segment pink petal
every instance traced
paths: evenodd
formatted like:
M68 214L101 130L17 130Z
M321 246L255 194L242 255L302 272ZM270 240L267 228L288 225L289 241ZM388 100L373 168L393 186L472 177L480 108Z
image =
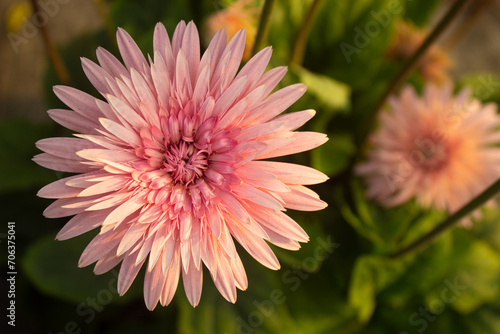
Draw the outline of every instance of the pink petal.
M113 121L105 118L100 118L99 120L105 129L110 133L125 143L129 144L132 146L141 146L142 142L139 136L135 132L128 129L124 127L124 126Z
M80 258L78 265L80 267L84 267L96 261L116 246L117 246L120 241L126 230L125 228L121 228L102 234L98 234L87 246L83 252Z
M130 74L127 70L119 60L108 51L102 47L98 47L96 53L99 63L104 70L111 74L111 76L119 78L122 76L127 76Z
M79 114L71 110L57 109L53 109L48 111L49 116L55 121L64 127L77 132L82 133L97 134L96 128L103 128L96 120L90 120Z
M269 150L261 154L256 158L260 159L264 159L293 154L310 150L323 144L329 140L325 134L313 132L297 132L293 134L293 142L285 145L275 145L271 146Z
M106 97L109 102L110 106L116 115L122 120L123 125L124 121L129 123L134 129L139 129L147 125L144 119L138 114L136 110L132 109L129 105L118 98L112 95L107 95Z
M123 237L118 246L116 254L119 256L126 253L133 246L142 238L143 238L150 225L146 224L136 223L131 225Z
M312 118L316 113L313 109L308 109L308 110L293 112L278 116L273 121L278 121L285 122L285 129L289 131L293 131L300 127Z
M189 260L189 266L187 272L182 269L182 274L185 292L188 299L190 303L193 307L197 306L200 300L201 296L203 279L203 271L201 267L197 269L193 261Z
M198 66L200 61L200 46L199 35L196 27L194 23L190 21L187 26L183 37L182 44L181 48L186 56L187 61L190 74L191 82L194 82L196 78L198 70Z
M244 229L240 228L236 226L231 225L229 226L231 233L247 252L251 255L258 261L265 266L269 268L275 270L279 270L280 266L279 262L273 252L262 238L256 237L251 233L249 233Z
M43 153L35 156L32 160L41 166L50 169L58 171L74 173L83 173L88 172L93 170L93 167L88 165L83 164L81 160L73 160L66 158L58 157L47 153Z
M180 261L177 250L176 252L166 273L166 278L160 298L160 303L164 306L168 305L171 301L175 294L176 289L177 289L180 272Z
M266 96L272 91L281 80L283 78L287 71L287 67L281 66L283 67L277 67L270 70L263 74L259 81L255 84L255 87L261 86L261 85L265 86L265 90L263 95Z
M296 210L305 211L314 211L321 210L327 207L327 203L319 199L316 193L313 192L305 187L301 186L290 186L291 191L288 193L280 193L281 198L285 201L285 207Z
M146 60L142 52L137 45L130 35L124 30L122 28L118 28L117 35L117 41L120 53L126 66L129 70L133 68L139 71L143 70L143 65L148 65Z
M103 69L92 61L86 58L81 58L82 67L87 77L94 87L104 96L107 94L113 94L115 90L112 85L114 81L110 74Z
M275 210L284 210L283 206L275 199L271 196L264 192L256 188L247 185L243 183L237 186L232 189L239 199L242 199L249 202L259 205L263 207Z
M117 255L116 257L116 247L111 250L103 257L97 262L94 268L94 274L99 275L100 275L107 272L113 268L117 265L123 260L123 256L118 257Z
M218 259L218 269L216 274L213 278L214 283L219 291L225 299L232 303L236 303L236 290L234 278L230 265L227 258L225 258L223 254L219 254Z
M128 290L143 264L144 260L140 261L136 264L136 254L132 255L127 255L125 256L120 268L117 286L118 293L121 297Z
M106 210L94 212L82 212L78 214L68 221L64 226L59 232L56 237L57 240L66 240L82 234L87 232L101 225L106 216L109 214L110 210Z
M272 54L272 47L269 46L261 50L247 62L239 72L235 78L235 80L245 76L247 77L246 86L244 90L242 91L242 95L247 93L251 88L255 87L255 85L261 77L265 70L268 64Z
M102 114L96 104L96 98L88 94L74 88L66 86L54 86L53 90L57 97L70 108L84 117L90 120L94 120Z
M136 197L132 197L128 200L113 210L107 217L104 221L102 225L115 224L119 224L128 216L132 214L142 207L143 207L145 203L142 199Z
M258 166L269 172L274 174L281 181L287 184L297 184L308 185L321 183L328 180L328 176L321 172L317 170L310 167L289 163L266 161L260 161L254 163L258 165Z
M80 174L75 176L68 177L66 178L60 179L45 186L37 192L37 196L44 198L64 198L75 197L80 193L81 189L76 188L66 185L66 182L75 178L80 177Z
M164 286L166 278L162 271L161 266L161 262L157 262L155 266L151 269L146 270L144 282L144 297L146 305L149 310L153 310L158 302L159 301L163 286Z

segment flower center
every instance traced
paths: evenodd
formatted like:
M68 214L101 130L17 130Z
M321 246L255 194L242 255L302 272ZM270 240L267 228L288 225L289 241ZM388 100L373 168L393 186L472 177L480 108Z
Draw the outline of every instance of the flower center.
M186 185L192 182L197 178L202 177L204 172L208 167L208 150L201 150L195 147L194 143L189 143L181 139L180 142L176 144L170 144L166 149L164 155L165 159L163 163L163 170L171 174L173 182L179 182Z
M431 136L433 135L420 138L415 141L413 150L410 154L410 158L415 165L426 170L438 170L445 166L448 160L449 154L448 144L447 146L445 139L438 136Z

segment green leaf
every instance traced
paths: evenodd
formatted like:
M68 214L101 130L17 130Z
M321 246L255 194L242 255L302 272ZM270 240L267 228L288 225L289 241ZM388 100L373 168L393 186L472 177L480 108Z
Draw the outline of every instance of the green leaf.
M500 209L497 207L493 207L489 208L482 208L482 218L478 220L474 221L473 230L478 238L488 243L496 252L500 253L500 224L497 223L500 221Z
M422 1L418 2L414 1L405 1L405 9L404 18L410 20L418 26L423 26L428 23L429 20L434 12L441 3L441 0L428 0L426 1Z
M86 245L93 235L89 234L61 242L54 240L54 236L50 235L43 237L30 246L22 262L23 269L28 277L39 290L46 294L74 303L88 303L88 298L96 298L98 303L101 299L102 304L112 302L124 302L141 294L141 290L131 289L123 297L119 297L116 289L117 283L118 268L114 268L110 272L98 276L93 273L92 266L78 269L78 260ZM111 295L111 301L107 300Z
M331 135L328 141L324 144L312 151L312 166L317 169L330 176L332 176L343 170L347 165L349 163L350 159L355 152L356 148L350 135L348 134L339 133Z
M491 73L476 73L478 74L470 75L466 76L461 79L458 85L459 89L466 87L470 89L473 96L478 99L484 102L494 102L500 105L500 77Z
M459 257L455 252L453 261L447 261L450 266L445 278L425 297L429 308L436 307L436 303L432 304L433 300L443 300L444 289L448 288L452 292L447 295L451 301L450 306L463 314L472 312L483 304L497 299L500 292L498 272L500 272L500 257L498 253L491 249L485 242L473 240L470 234L460 228L453 232L453 247L460 250L462 254Z
M418 207L413 201L391 208L385 208L366 198L364 189L360 186L359 182L353 181L350 188L353 202L352 208L347 204L342 194L337 194L336 199L340 206L342 214L347 221L363 236L370 240L375 245L375 252L381 254L388 254L408 244L428 231L441 221L445 215L441 212L428 211Z
M0 122L0 192L4 192L21 189L26 189L32 187L40 186L56 179L56 172L50 171L39 166L31 160L33 156L41 152L35 147L34 142L50 134L52 126L34 124L22 119L5 119Z
M375 299L378 292L396 280L406 269L406 261L395 261L385 257L373 255L365 255L358 258L355 264L351 280L348 297L349 305L353 307L357 310L358 318L361 322L367 322L373 313L376 305Z
M330 255L341 245L335 241L332 236L326 233L322 224L316 219L309 217L304 216L306 215L297 214L290 216L301 225L308 234L310 239L309 242L301 244L301 248L295 252L271 245L274 252L277 256L280 262L284 265L299 267L306 272L313 273L319 271L324 261L328 259Z
M216 289L210 278L206 279L203 285L203 294L199 305L195 309L188 303L185 296L178 296L177 301L179 305L179 332L189 334L201 334L250 333L260 334L269 333L279 333L286 332L299 334L294 318L290 315L286 301L286 294L291 291L282 286L278 274L269 270L254 262L247 255L241 254L247 272L249 284L247 291L238 291L238 301L234 305L226 301Z
M383 299L387 299L393 306L398 307L416 298L422 298L426 307L437 312L438 305L443 303L463 314L472 312L484 304L497 300L500 293L498 282L498 272L500 272L500 255L496 252L484 241L475 239L468 230L458 227L441 237L421 253L416 255L415 259L406 272L400 279L383 292Z
M291 66L291 71L298 76L298 81L304 83L308 88L307 93L315 97L318 105L324 107L324 110L330 113L347 111L350 106L350 90L349 86L322 74L314 73L300 66Z
M326 74L351 86L354 92L363 87L368 89L375 83L375 78L385 61L385 50L392 36L394 22L401 16L404 8L403 3L393 7L394 1L385 0L381 1L366 0L362 1L339 1L329 0L322 3L315 23L312 29L308 45L308 51L305 59L304 66L314 71Z

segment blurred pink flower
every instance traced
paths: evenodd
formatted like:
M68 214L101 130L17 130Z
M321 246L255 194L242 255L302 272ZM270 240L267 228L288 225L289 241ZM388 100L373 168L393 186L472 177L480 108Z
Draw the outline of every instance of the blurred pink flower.
M325 134L294 131L314 115L313 109L278 116L305 92L303 84L291 85L269 95L287 71L283 66L264 73L271 55L271 47L263 49L238 72L245 43L245 31L239 31L226 46L226 31L217 32L200 61L199 35L194 24L179 22L171 41L163 25L157 24L154 35L154 57L149 64L131 37L121 28L117 34L118 44L125 66L107 51L99 47L97 54L100 66L87 59L82 59L84 71L91 82L104 97L104 101L69 87L55 87L54 92L71 110L50 110L49 114L58 123L78 133L75 138L51 138L38 141L37 147L45 152L33 158L38 164L55 170L81 174L61 179L42 188L38 195L45 198L59 198L45 210L44 215L51 218L75 215L57 235L57 239L64 240L100 227L100 231L83 252L79 262L80 268L96 262L94 273L102 274L122 262L118 282L119 295L125 294L149 254L144 283L145 304L153 310L159 300L162 305L169 304L176 290L180 273L188 300L194 307L199 303L202 287L202 261L208 269L218 290L229 302L236 302L236 288L247 289L247 278L233 241L233 237L259 262L272 269L279 269L279 262L264 239L283 248L294 250L301 248L298 242L308 242L308 236L301 227L284 213L285 208L308 211L323 209L326 205L316 194L304 186L325 181L328 177L312 168L288 163L262 160L309 150L327 141Z
M233 3L224 9L215 12L206 19L206 40L210 40L219 30L223 29L227 30L228 38L232 38L240 29L245 29L246 33L246 42L243 54L243 59L247 60L250 58L253 45L256 37L260 8L255 6L254 1L250 0L238 0Z
M367 177L367 196L376 200L388 207L396 206L409 200L414 197L421 206L434 208L453 213L481 192L500 177L500 117L495 104L482 104L476 99L471 99L469 89L464 89L453 97L451 85L440 88L429 84L424 90L423 97L419 98L412 87L405 87L399 97L389 98L389 110L380 113L380 127L371 138L372 147L368 154L368 160L356 167L357 174Z

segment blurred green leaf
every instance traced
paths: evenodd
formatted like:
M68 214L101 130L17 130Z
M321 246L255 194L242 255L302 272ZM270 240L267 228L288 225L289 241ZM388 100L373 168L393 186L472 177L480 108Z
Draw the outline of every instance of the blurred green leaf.
M119 297L116 288L119 268L115 268L105 274L97 276L93 272L93 266L78 269L78 259L93 235L93 233L89 233L82 236L61 242L54 240L54 236L50 235L41 238L30 246L22 262L23 268L29 278L39 290L54 297L78 304L83 303L88 303L91 298L102 304L112 302L125 302L140 295L141 291L134 288L130 289L123 297Z
M461 78L458 84L457 89L468 88L471 92L474 97L484 102L492 102L500 104L500 76L490 73L476 73L478 74L468 75Z
M488 243L490 247L500 254L500 224L497 223L500 221L500 209L494 205L494 207L482 208L482 215L481 219L475 219L472 228L478 238Z
M304 83L307 87L307 94L314 96L319 106L323 106L325 111L327 111L330 115L336 112L340 112L348 110L350 103L350 90L349 86L324 75L312 72L300 66L291 66L291 71L298 76L298 81Z
M241 254L247 273L249 284L247 291L238 291L238 301L234 305L227 302L220 294L209 280L205 280L202 297L199 305L195 309L190 305L184 295L177 298L179 305L179 332L184 334L196 334L201 333L205 334L248 333L262 334L267 333L280 333L284 332L297 334L302 333L298 330L294 318L290 315L286 301L286 295L290 290L282 286L279 274L265 269L261 265L254 262L245 254Z
M313 150L311 154L312 156L312 166L317 169L330 176L332 176L341 171L346 167L355 151L355 147L351 135L339 133L337 134L330 135L328 142Z
M307 233L309 235L310 241L306 243L302 243L300 250L294 251L286 250L276 246L270 245L282 264L303 268L304 271L312 273L316 272L320 269L323 262L325 260L331 255L340 244L335 242L332 236L327 234L324 229L323 224L316 219L309 217L307 218L303 215L291 215L291 217L301 225ZM304 265L304 261L307 261L307 265Z
M358 1L343 1L327 0L322 3L315 23L312 29L304 66L313 71L328 75L349 85L355 90L362 88L370 88L373 84L376 76L385 61L385 50L392 36L394 22L400 17L404 9L403 3L398 6L394 6L394 1L387 0L377 1L370 0Z
M383 292L383 299L389 300L391 304L398 306L408 302L417 296L422 297L428 308L434 308L441 302L462 313L470 313L482 305L497 299L500 292L499 288L500 256L484 241L475 239L471 233L463 228L458 227L442 236L424 251L415 256L415 260L409 267L407 271L398 281ZM454 300L449 302L442 298L445 292L447 300ZM453 295L445 291L445 289L452 291Z
M442 2L442 0L429 0L425 1L405 1L405 5L404 18L410 20L418 26L423 26L428 23L429 20L437 8Z
M394 281L403 273L406 268L406 262L401 260L396 261L385 257L373 255L364 255L357 259L352 275L348 298L349 304L357 310L358 318L361 322L367 322L373 313L376 305L376 296L378 292Z
M453 234L453 259L448 260L445 265L448 269L446 276L437 286L426 295L426 299L429 309L436 305L431 303L437 299L445 303L448 301L443 299L444 288L448 288L451 292L448 296L453 294L453 300L449 305L461 313L469 313L485 303L497 299L500 291L500 257L498 253L493 250L483 241L474 240L468 232L462 229L457 229Z
M442 220L446 216L441 212L429 211L418 207L413 201L391 208L385 208L366 198L365 191L357 181L351 183L350 191L352 196L353 204L352 209L346 202L342 193L338 193L336 197L344 217L360 234L368 239L374 244L376 253L386 254L391 252L408 244L417 238L426 233Z
M35 147L34 143L38 140L50 135L51 131L53 127L49 125L29 123L27 120L15 118L16 119L7 119L0 121L0 192L4 192L40 186L52 181L57 177L55 173L39 166L31 160L33 156L41 152Z

